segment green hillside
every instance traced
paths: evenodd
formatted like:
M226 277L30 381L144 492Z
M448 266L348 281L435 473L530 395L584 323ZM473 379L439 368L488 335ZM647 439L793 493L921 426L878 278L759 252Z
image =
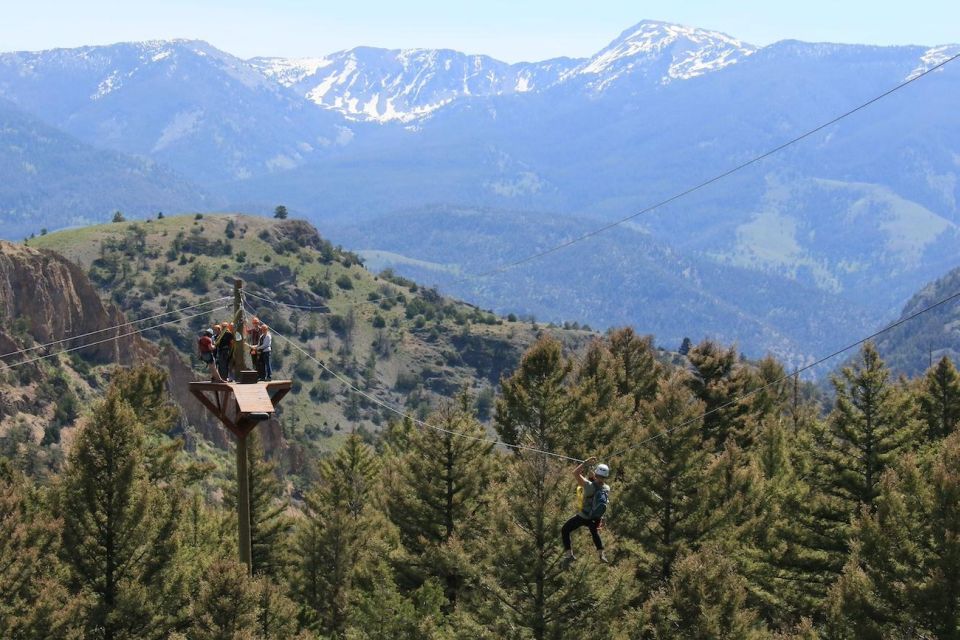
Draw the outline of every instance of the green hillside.
M936 361L945 356L955 361L960 355L960 305L957 300L953 299L886 333L878 339L878 348L893 370L912 376L923 372ZM905 305L899 317L903 319L960 292L960 268L952 270L920 290Z
M377 275L366 271L357 255L333 246L306 222L228 214L169 217L137 222L119 222L48 234L30 241L30 246L54 250L82 266L106 299L114 302L132 321L232 295L234 279L243 279L248 309L275 329L274 378L291 378L295 384L279 415L286 447L282 457L294 475L307 469L305 461L334 448L353 430L373 434L398 415L364 397L359 391L421 419L441 400L465 390L471 394L482 420L489 420L495 384L514 367L524 349L543 331L549 331L575 350L596 335L588 331L545 327L500 318L487 311L445 297L387 272ZM192 366L198 380L204 375L195 354L195 337L200 328L231 319L232 309L225 309L143 333L146 338L176 349L184 366ZM302 349L348 380L358 391L349 389L304 354ZM229 299L211 306L233 305ZM191 398L179 398L179 402L196 402Z

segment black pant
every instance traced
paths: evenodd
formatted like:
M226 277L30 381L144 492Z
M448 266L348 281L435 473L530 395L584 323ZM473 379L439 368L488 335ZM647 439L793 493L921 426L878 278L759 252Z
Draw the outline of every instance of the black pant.
M231 353L230 350L219 349L217 352L217 367L221 377L225 379L230 375L230 357Z
M567 521L562 528L561 533L563 544L565 550L571 550L571 545L570 534L575 530L583 526L588 527L596 549L603 550L603 544L599 534L598 527L600 523L600 519L592 520L587 519L578 514Z
M272 369L270 361L270 351L260 352L259 351L257 359L258 378L262 380L272 378Z

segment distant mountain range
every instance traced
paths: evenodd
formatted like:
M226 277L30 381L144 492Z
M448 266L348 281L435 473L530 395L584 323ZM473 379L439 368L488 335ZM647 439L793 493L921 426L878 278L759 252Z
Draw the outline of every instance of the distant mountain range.
M670 344L686 335L738 340L749 355L769 350L796 364L892 317L914 290L957 265L960 252L960 63L953 64L752 167L563 253L479 280L449 277L509 263L636 212L763 153L959 53L960 45L892 47L783 42L759 48L713 31L645 21L625 31L595 56L513 64L448 50L389 50L361 47L312 59L239 59L199 41L152 42L0 55L0 95L16 112L83 146L71 160L33 142L0 147L0 166L85 166L84 179L68 180L54 171L39 177L14 169L0 200L3 235L14 238L37 229L35 192L72 194L43 211L48 227L105 219L115 207L143 215L181 203L183 209L235 208L265 214L281 203L378 265L425 277L424 265L445 265L431 272L436 283L480 304L552 320L576 320L598 326L630 323ZM121 184L137 175L136 197L123 200L103 185ZM110 153L115 162L77 161L91 151Z

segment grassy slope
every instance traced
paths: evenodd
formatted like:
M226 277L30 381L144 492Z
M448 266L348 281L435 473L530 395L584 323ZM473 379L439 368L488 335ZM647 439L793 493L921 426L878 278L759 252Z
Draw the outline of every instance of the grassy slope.
M297 311L248 298L262 318L370 395L414 415L424 416L430 407L464 387L475 395L496 384L501 374L513 368L522 352L542 329L523 322L510 322L465 304L438 297L400 279L390 282L367 271L344 252L309 237L313 231L302 223L230 214L183 216L143 222L121 222L59 232L36 238L29 245L55 250L88 269L104 297L115 302L133 319L231 294L234 277L242 277L249 292L307 305L326 304L330 312ZM274 340L279 372L274 376L294 379L294 392L283 402L282 427L289 446L286 456L291 472L300 472L306 460L334 448L351 429L361 428L373 432L396 416L345 388L281 339ZM229 317L229 310L144 334L151 339L169 339L202 375L191 355L197 328ZM226 228L231 221L234 229L230 255L200 255L186 250L168 255L178 236L227 241ZM590 340L591 332L549 329L576 349ZM363 374L376 340L389 344L389 356L377 353L371 376ZM388 308L367 299L383 295L404 297ZM296 229L302 246L280 239ZM352 318L353 331L337 331L337 325ZM191 273L203 275L209 290L191 280ZM312 280L315 290L329 289L330 297L310 294ZM406 312L419 299L422 313ZM348 277L352 287L346 290L336 283ZM384 328L374 327L374 318L383 318Z

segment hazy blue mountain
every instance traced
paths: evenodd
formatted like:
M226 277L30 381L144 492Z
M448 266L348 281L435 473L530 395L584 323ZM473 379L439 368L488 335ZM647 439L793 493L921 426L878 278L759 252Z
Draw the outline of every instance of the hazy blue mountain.
M128 157L116 152L96 149L22 112L6 101L0 100L0 189L0 219L3 237L19 239L45 228L53 229L109 221L116 210L122 210L128 218L152 216L159 212L201 210L222 205L222 201L164 167L149 160Z
M162 42L0 55L0 93L37 117L91 144L150 158L193 178L246 210L269 211L278 203L368 250L389 252L400 271L423 268L419 261L443 262L470 272L477 251L487 263L509 262L655 204L784 143L959 52L960 46L884 47L783 41L760 49L720 33L646 20L627 30L591 58L512 64L455 51L358 48L303 61L266 58L242 61L201 42ZM725 180L633 220L635 228L597 237L563 253L578 260L534 263L462 293L487 306L600 325L629 323L664 335L709 333L800 359L894 316L915 289L956 265L960 250L960 111L960 63L955 63ZM518 226L505 244L495 236L512 216ZM431 224L442 231L442 243L424 245ZM452 215L457 211L508 212L492 215ZM671 304L651 305L669 289ZM631 298L646 304L623 304L627 283ZM488 247L474 244L473 235L487 239Z
M352 225L326 228L337 241L357 249L374 272L388 267L497 312L533 316L543 322L585 321L596 328L635 324L655 334L660 344L676 349L684 336L711 337L728 342L738 341L747 353L759 355L769 351L794 364L804 363L810 353L836 347L843 336L860 332L870 317L844 297L780 276L682 254L636 225L627 225L516 268L490 273L533 249L546 249L590 231L590 225L581 219L552 216L547 220L531 213L434 207Z
M0 54L0 95L42 119L91 144L125 153L147 156L201 180L209 182L246 177L290 169L327 150L347 143L353 135L341 120L266 78L250 65L203 42L179 40Z

